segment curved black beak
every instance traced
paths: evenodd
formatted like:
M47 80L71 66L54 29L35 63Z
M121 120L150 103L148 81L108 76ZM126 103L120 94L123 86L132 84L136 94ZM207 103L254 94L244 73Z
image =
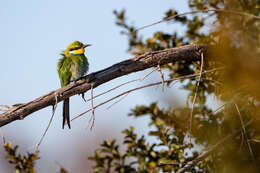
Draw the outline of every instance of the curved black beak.
M86 44L82 47L85 48L91 46L91 44Z

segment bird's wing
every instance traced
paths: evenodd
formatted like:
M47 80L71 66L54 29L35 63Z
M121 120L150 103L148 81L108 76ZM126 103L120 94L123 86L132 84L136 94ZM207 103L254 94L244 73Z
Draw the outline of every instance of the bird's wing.
M71 58L68 58L64 56L63 57L59 59L57 67L57 69L59 76L61 84L62 87L67 86L65 85L69 84L71 76L72 75L70 70L72 61Z

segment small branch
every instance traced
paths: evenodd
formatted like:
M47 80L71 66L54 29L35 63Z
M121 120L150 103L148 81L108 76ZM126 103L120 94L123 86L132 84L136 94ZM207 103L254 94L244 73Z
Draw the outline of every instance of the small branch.
M155 71L158 70L158 67L155 68L151 71L145 75L141 78L136 79L126 82L115 87L96 96L94 98L98 97L99 96L107 93L120 87L127 84L138 81L142 81L150 75ZM128 94L127 94L120 99L109 106L106 108L109 109L113 106L121 101L126 97L127 97Z
M253 18L258 19L260 20L260 16L258 16L251 14L243 12L235 11L231 10L217 9L206 9L204 10L199 10L188 12L183 13L174 15L163 19L163 20L158 21L151 24L146 25L139 28L134 31L137 31L142 30L149 27L162 23L166 21L168 21L174 19L174 18L183 16L191 14L200 13L217 12L228 13L238 15L245 16Z
M128 96L129 93L126 94L120 98L120 99L109 106L106 108L109 109L113 106L121 101Z
M248 140L248 138L245 127L244 122L242 118L241 112L240 111L236 103L235 102L235 106L238 113L242 128L243 132L242 136L244 136L245 137L249 152L253 161L255 161L255 158L252 150L251 145Z
M241 129L238 129L236 130L232 133L223 138L223 139L216 144L212 146L212 147L207 150L203 152L197 157L193 160L188 162L183 168L179 169L176 173L184 173L188 170L193 166L204 159L212 153L220 146L221 146L229 139L233 136L234 136L241 131L239 130ZM253 119L251 120L245 124L245 128L246 127L253 123L254 121Z
M19 115L24 118L33 113L44 108L55 104L56 100L56 94L58 95L57 99L59 103L60 102L74 95L80 94L90 90L92 83L94 88L107 82L119 77L135 72L144 70L158 65L158 61L162 65L169 63L174 63L180 61L186 61L190 62L195 61L199 61L200 57L199 52L206 52L206 46L198 45L187 45L174 48L171 48L159 51L150 52L121 62L113 65L105 69L90 74L78 81L73 82L66 86L57 90L49 92L49 93L27 103L23 104L13 107L0 115L0 127L19 119Z
M57 106L58 102L58 98L57 97L59 96L56 95L56 101L54 105L53 104L52 114L48 124L42 136L41 137L41 138L37 144L36 145L36 151L38 151L38 149L41 143L46 135L49 128L53 119Z
M0 107L6 108L4 109L0 109L0 111L4 112L9 111L7 110L11 108L11 107L7 105L0 104Z
M130 93L137 90L153 86L160 85L161 85L161 81L159 82L157 82L145 85L132 89L131 89L115 96L99 104L94 107L96 110L96 108L105 104L113 100L122 96ZM201 75L212 72L216 72L214 71L222 69L224 68L216 68L218 69L214 69L202 72L201 74L192 74L183 76L176 78L169 79L164 82L169 82L179 80L190 79L195 77ZM71 121L72 121L82 116L92 110L93 109L89 109L83 112L71 119Z
M0 107L4 107L8 109L11 108L10 106L6 105L0 104Z
M0 129L0 134L2 138L4 146L6 143L6 141L5 136L1 128Z
M95 118L95 114L94 110L95 112L93 97L93 85L91 85L91 110L92 116L91 117L92 123L90 129L92 130L94 126Z
M254 139L249 139L249 143L250 142L260 143L260 140Z
M130 83L132 83L138 81L142 81L155 71L159 68L157 67L155 68L150 72L145 75L141 78L136 79L132 80L126 82L116 86L110 89L95 96L92 98L94 99L110 92L117 89L118 88L119 88ZM91 99L87 99L89 100L86 100L86 102L91 101Z
M158 65L158 71L159 71L162 82L162 89L164 92L164 87L165 81L164 80L164 76L161 69L160 65Z
M200 64L201 62L199 77L198 81L197 81L195 94L193 99L191 111L190 116L190 125L189 129L190 135L190 140L191 140L192 124L193 114L194 106L196 99L199 87L199 86L201 79L203 69L204 59L203 53L201 53L201 59Z

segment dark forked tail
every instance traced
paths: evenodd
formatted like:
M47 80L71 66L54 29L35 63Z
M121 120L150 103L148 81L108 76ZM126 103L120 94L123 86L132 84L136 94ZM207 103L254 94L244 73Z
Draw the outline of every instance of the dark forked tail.
M70 119L69 104L69 98L68 98L64 100L63 105L63 121L62 128L64 129L65 124L67 123L70 130L71 126L70 125Z

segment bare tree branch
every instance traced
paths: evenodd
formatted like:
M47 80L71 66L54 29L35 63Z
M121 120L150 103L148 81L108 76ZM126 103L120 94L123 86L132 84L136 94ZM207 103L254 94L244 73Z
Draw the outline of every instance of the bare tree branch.
M78 81L70 83L69 85L54 91L52 91L47 94L27 103L17 105L9 109L5 112L0 115L0 127L19 119L22 117L24 118L32 113L42 109L46 107L55 105L57 95L57 102L59 102L74 95L83 93L90 90L92 84L94 88L102 84L114 79L134 72L141 71L147 69L151 67L157 67L159 63L161 65L169 63L174 63L180 61L200 61L200 52L205 52L207 47L200 45L187 45L182 47L173 48L147 53L121 62L113 65L105 69L90 74Z

